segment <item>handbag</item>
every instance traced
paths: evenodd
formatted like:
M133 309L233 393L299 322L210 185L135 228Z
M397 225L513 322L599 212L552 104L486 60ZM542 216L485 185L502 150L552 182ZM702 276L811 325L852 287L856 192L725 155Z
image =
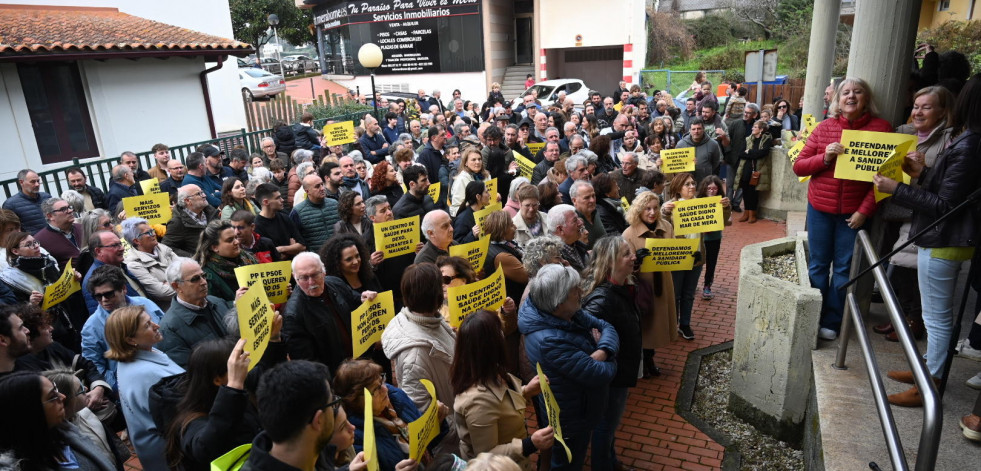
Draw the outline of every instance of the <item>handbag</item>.
M754 159L753 164L753 169L749 183L750 186L757 186L760 180L761 172L756 169L756 162Z

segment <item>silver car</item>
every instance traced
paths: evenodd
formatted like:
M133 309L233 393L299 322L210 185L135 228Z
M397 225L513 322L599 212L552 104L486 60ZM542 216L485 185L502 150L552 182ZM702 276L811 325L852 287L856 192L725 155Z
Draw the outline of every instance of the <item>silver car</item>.
M247 69L239 69L239 75L243 97L248 101L260 97L272 97L286 90L285 80L282 76L276 75L262 69L251 68Z

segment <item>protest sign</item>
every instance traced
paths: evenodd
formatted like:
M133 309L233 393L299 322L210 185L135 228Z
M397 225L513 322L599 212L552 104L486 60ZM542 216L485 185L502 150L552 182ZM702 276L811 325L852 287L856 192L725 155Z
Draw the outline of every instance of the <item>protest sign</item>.
M665 173L670 173L695 172L695 147L687 147L681 148L662 150L659 155L662 161L662 165L661 170Z
M144 195L149 195L155 193L161 193L159 182L158 178L150 178L150 179L139 181L142 191Z
M490 214L494 212L503 210L502 204L498 202L490 205L479 211L474 212L474 216L475 224L482 229L483 220Z
M384 257L387 258L415 252L416 245L420 242L421 238L419 227L419 215L412 217L374 224L374 232L376 249L384 252Z
M437 182L430 183L427 190L428 194L434 203L438 202L438 198L440 191L441 183L437 181Z
M630 207L630 203L627 199L626 196L622 196L620 201L624 214L626 214Z
M480 309L495 311L502 307L506 298L503 270L500 264L495 272L485 279L472 283L456 287L447 287L447 294L450 317L449 322L451 326L458 328L466 316Z
M562 435L560 421L560 409L554 395L542 370L540 363L536 363L537 373L541 387L541 391L545 405L548 421L548 425L552 427L555 440L559 442L565 450L568 462L572 462L572 456L571 451L566 444Z
M438 407L436 394L434 386L431 381L424 379L420 379L421 383L429 393L431 399L429 405L424 413L417 419L409 423L408 427L409 431L409 459L418 460L424 455L426 448L429 444L440 433L440 421L438 415Z
M801 140L796 143L792 148L788 150L787 154L790 161L791 168L798 158L801 152L804 148L806 144L806 140ZM806 176L800 177L798 177L799 182L804 182L810 179L810 176Z
M693 269L694 261L693 253L699 250L700 241L696 239L664 239L646 238L645 247L652 253L642 261L640 271L645 273L650 272L679 271Z
M392 290L388 290L377 294L374 300L367 300L351 313L353 358L358 358L372 345L380 340L384 330L395 314Z
M546 143L544 142L540 142L536 143L527 143L526 145L533 156L535 155L544 148Z
M255 282L235 303L238 315L240 336L247 341L243 349L250 354L250 370L258 364L268 345L275 314L266 293L261 284Z
M484 265L487 254L490 239L489 235L485 235L478 240L465 244L453 245L449 247L449 256L460 257L468 260L475 271L479 272Z
M845 148L845 152L836 158L834 178L859 181L872 182L874 176L879 170L880 166L896 153L904 158L908 151L916 148L917 136L905 134L866 131L844 130L841 139L841 143Z
M366 461L367 471L379 471L377 448L374 429L374 420L364 420L363 445L364 460ZM364 388L364 405L363 418L374 418L373 401L372 395L368 388Z
M674 234L677 236L698 233L710 232L723 230L724 226L721 196L714 196L675 202L674 213Z
M263 263L238 267L234 269L235 276L240 286L250 286L257 281L261 279L267 296L272 303L277 304L286 302L288 295L288 287L292 276L291 269L291 262L287 261Z
M519 172L521 176L531 180L533 176L534 169L536 165L533 161L528 159L516 151L512 151L514 161L518 163Z
M341 123L326 124L323 128L323 135L328 146L340 145L355 142L356 138L353 121L339 122Z
M488 193L491 197L491 201L496 201L498 193L498 182L497 178L493 178L485 181L485 188Z
M71 295L81 289L80 283L74 278L74 270L69 259L60 277L53 283L45 287L41 309L46 310L55 305L65 300Z
M127 217L138 217L146 219L149 224L165 224L170 221L172 215L170 203L170 198L168 193L154 193L147 195L135 196L123 198L124 208Z
M905 154L895 153L879 167L878 173L884 176L899 182L909 183L909 177L902 171L902 165L905 158ZM882 193L875 189L874 191L876 202L891 196L892 194Z

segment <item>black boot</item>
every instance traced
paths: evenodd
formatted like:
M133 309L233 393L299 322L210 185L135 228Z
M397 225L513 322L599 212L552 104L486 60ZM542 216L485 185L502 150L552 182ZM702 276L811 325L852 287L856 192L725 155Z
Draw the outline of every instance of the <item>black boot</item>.
M654 361L655 349L643 349L643 378L647 378L660 376L660 370L656 365Z

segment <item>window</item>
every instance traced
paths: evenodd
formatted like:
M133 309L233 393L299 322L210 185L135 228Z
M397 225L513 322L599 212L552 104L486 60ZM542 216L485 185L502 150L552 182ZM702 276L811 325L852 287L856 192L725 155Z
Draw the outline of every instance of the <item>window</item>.
M950 6L950 0L941 0L937 2L938 4L938 11L945 11L949 10Z
M74 157L83 158L94 157L99 155L84 90L76 63L51 62L35 64L18 64L18 71L33 130L43 164L48 164L69 161Z

